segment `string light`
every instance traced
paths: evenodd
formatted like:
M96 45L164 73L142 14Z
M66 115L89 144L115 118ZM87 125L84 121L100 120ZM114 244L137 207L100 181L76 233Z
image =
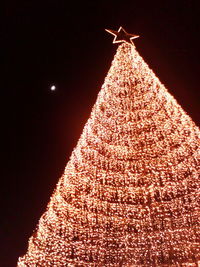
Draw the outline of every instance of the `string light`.
M167 90L140 56L133 45L122 43L118 49L87 123L66 167L63 175L60 179L46 211L41 218L36 230L30 239L27 253L19 258L18 266L144 266L196 266L200 258L200 211L199 207L200 197L199 184L200 164L200 132L191 119Z

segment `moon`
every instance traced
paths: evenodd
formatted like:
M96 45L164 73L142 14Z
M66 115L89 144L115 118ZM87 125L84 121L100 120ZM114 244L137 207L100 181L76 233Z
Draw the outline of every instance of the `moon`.
M56 86L54 85L52 85L50 89L52 90L50 91L55 91L56 90Z

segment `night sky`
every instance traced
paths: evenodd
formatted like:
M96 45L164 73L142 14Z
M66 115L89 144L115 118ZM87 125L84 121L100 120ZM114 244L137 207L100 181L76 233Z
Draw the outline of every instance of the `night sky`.
M107 27L116 30L122 25L128 32L142 36L134 42L140 54L164 84L195 122L200 126L199 105L200 95L199 86L200 72L199 68L200 26L199 10L196 2L191 0L171 1L125 1L118 2L108 1L56 1L11 1L7 0L3 8L3 22L0 27L1 31L1 61L3 65L3 73L1 72L1 114L2 154L3 158L1 182L1 194L0 245L1 256L0 266L5 267L15 266L18 257L26 252L28 240L45 208L59 178L62 174L73 148L76 144L110 66L111 62L116 51L117 45L112 44L113 37L103 30ZM49 89L54 84L58 87L54 92Z

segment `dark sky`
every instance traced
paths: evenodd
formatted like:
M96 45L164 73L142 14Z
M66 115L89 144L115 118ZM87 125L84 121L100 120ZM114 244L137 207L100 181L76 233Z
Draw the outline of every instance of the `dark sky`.
M3 74L1 71L1 114L2 154L3 158L1 182L1 194L2 198L0 228L0 249L1 253L0 266L5 267L15 266L18 256L22 255L26 250L28 239L45 209L53 190L80 135L114 56L117 46L112 44L112 36L105 32L104 28L111 28L117 30L119 26L123 26L127 31L142 36L134 42L138 51L164 84L198 125L200 125L199 109L199 81L200 77L199 66L200 55L199 50L200 43L199 39L200 25L199 10L195 1L134 1L80 1L44 1L7 1L3 8L3 23L1 23L1 62L3 66ZM57 90L53 92L49 89L52 84L57 85Z

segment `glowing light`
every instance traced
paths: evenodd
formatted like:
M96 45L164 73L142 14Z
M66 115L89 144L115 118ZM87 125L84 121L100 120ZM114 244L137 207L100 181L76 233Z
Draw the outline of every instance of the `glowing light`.
M52 90L50 91L55 91L56 90L56 86L54 85L52 85L50 89Z
M133 39L135 39L139 37L139 35L130 34L125 31L121 26L118 30L119 31L115 31L110 29L104 29L108 32L113 35L114 35L114 38L113 43L121 43L125 42L133 44Z
M200 256L200 211L199 207L200 195L200 148L200 132L191 119L184 111L139 55L134 46L125 42L119 46L111 66L88 121L66 167L63 175L60 179L46 211L41 218L35 232L29 241L28 251L24 256L19 258L18 266L53 266L57 267L72 266L94 266L98 267L111 266L115 267L120 266L197 266Z

